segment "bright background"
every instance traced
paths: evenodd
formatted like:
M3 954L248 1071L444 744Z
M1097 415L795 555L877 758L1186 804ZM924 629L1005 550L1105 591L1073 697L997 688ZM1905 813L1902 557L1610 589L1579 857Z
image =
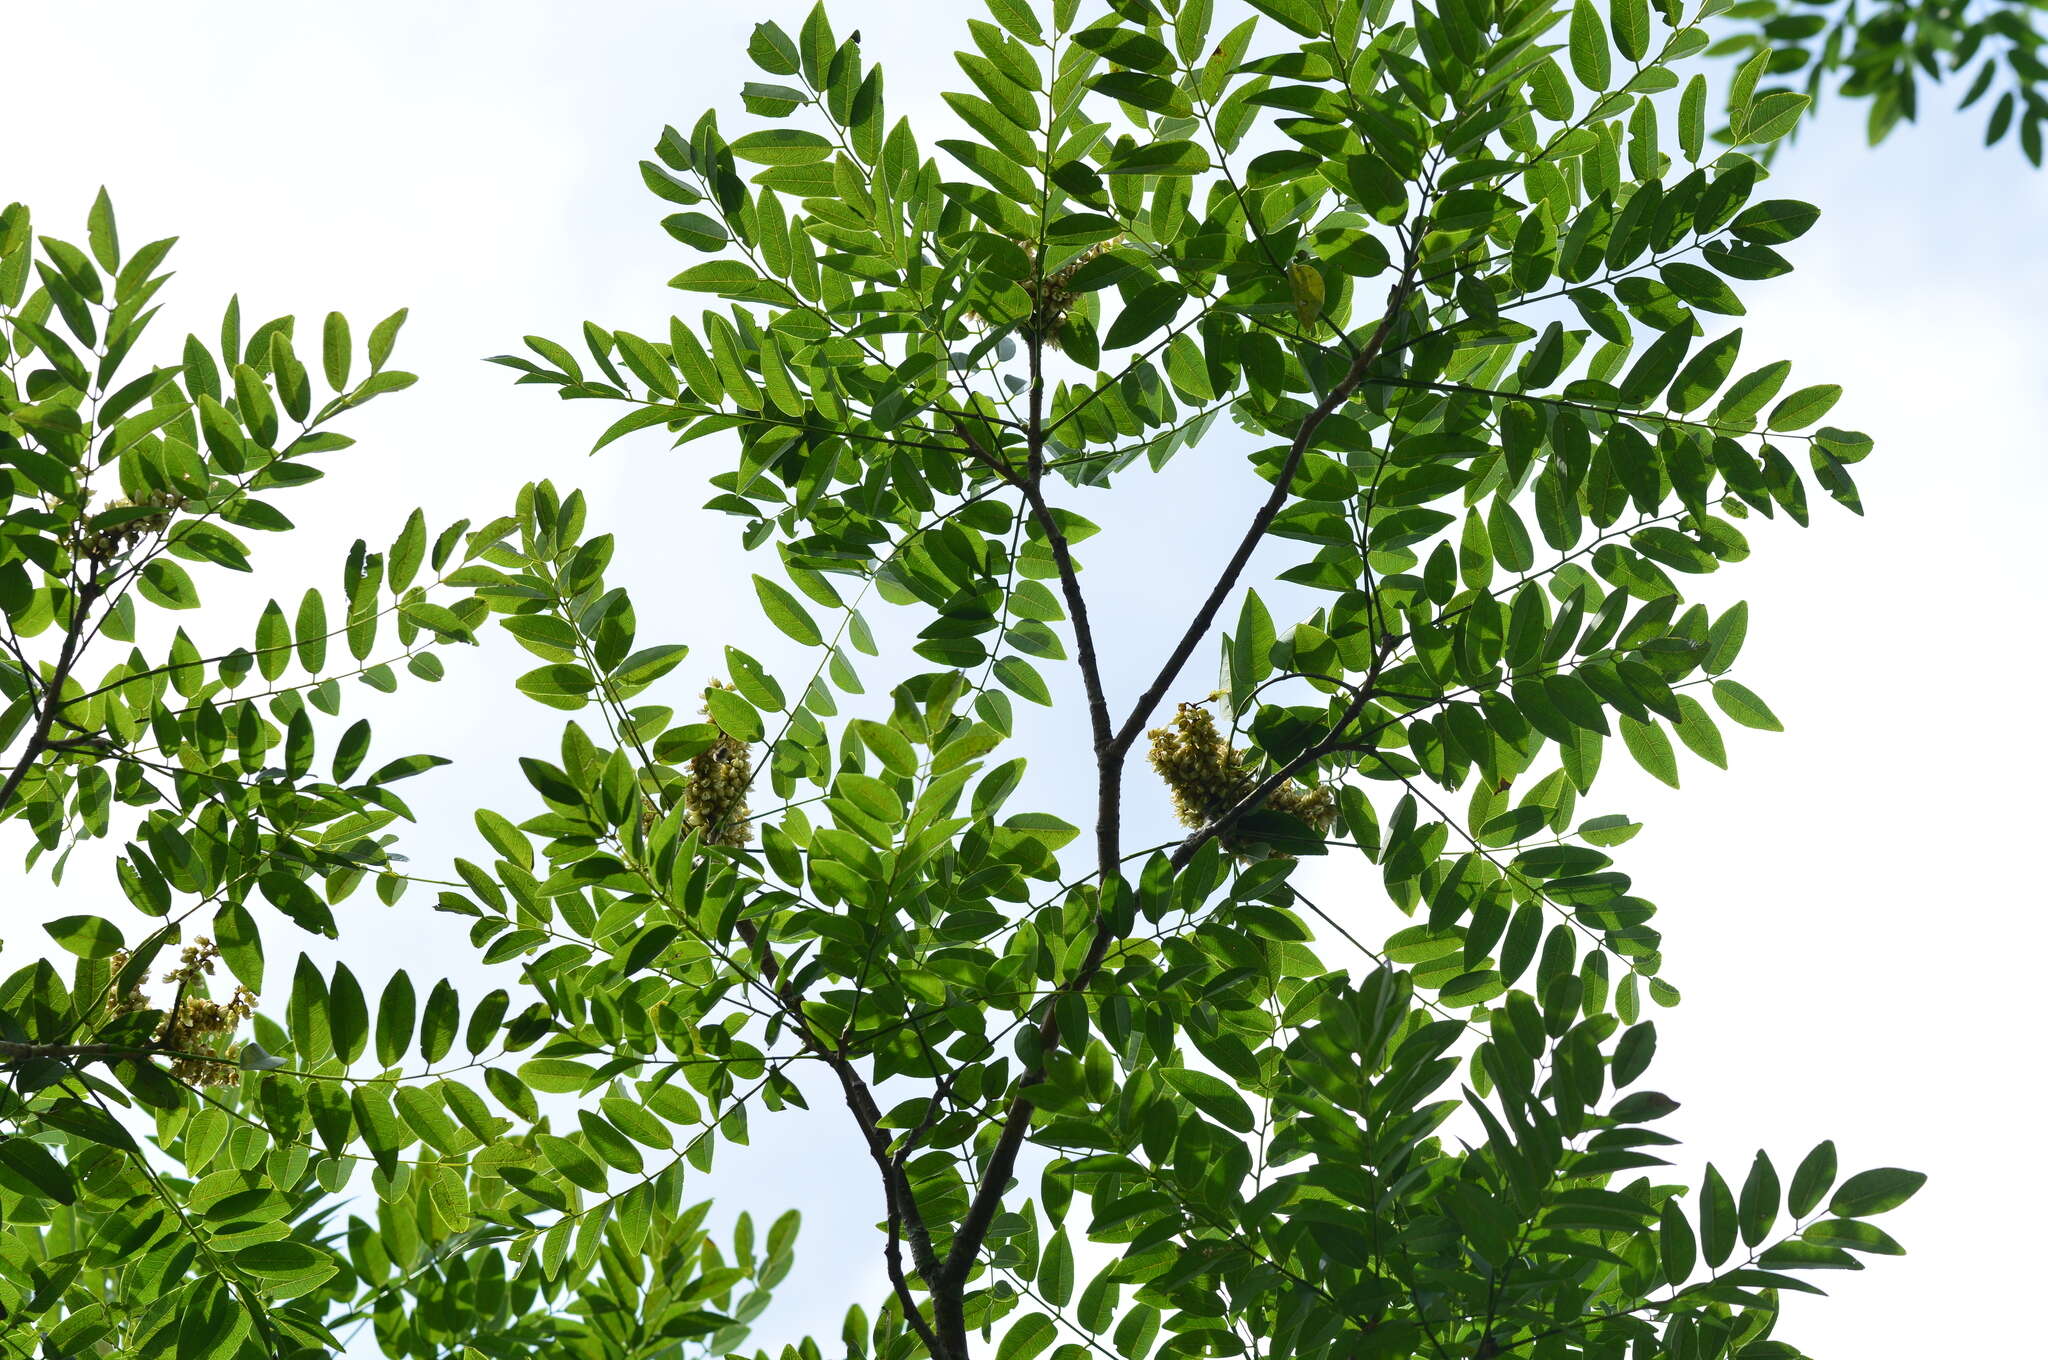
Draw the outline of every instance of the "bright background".
M1650 823L1620 863L1657 902L1684 1006L1663 1016L1655 1085L1680 1097L1681 1174L1710 1157L1736 1180L1761 1141L1785 1174L1819 1137L1836 1137L1845 1169L1898 1164L1932 1173L1922 1197L1884 1223L1913 1253L1857 1276L1824 1277L1837 1303L1795 1301L1781 1335L1823 1357L2011 1354L2048 1201L2036 1157L2043 893L2028 850L2039 830L2044 736L2030 693L2044 671L2037 537L2048 399L2037 335L2048 306L2048 183L2007 147L1980 148L1981 113L1931 114L1875 152L1862 146L1859 109L1840 106L1786 154L1771 193L1821 204L1822 223L1790 251L1799 273L1745 290L1748 356L1794 358L1798 381L1845 384L1835 422L1874 434L1878 452L1858 469L1869 521L1821 501L1812 532L1756 532L1759 556L1712 586L1755 602L1741 673L1786 719L1787 736L1730 730L1731 773L1686 761L1684 800L1610 761L1594 811L1629 810ZM633 587L646 640L685 640L698 649L677 680L694 685L727 641L782 657L753 607L732 520L696 512L727 451L709 441L672 454L651 434L585 459L605 408L562 404L478 361L533 332L570 341L583 319L659 335L676 300L662 282L696 255L666 238L634 168L661 129L713 103L733 119L753 22L801 20L798 4L224 3L195 7L47 1L10 7L7 36L11 119L0 196L30 202L41 230L76 239L97 186L112 190L125 246L180 234L159 345L214 328L227 293L241 291L246 324L294 310L306 334L329 307L367 327L400 304L412 308L396 361L425 380L349 421L361 443L285 506L305 527L263 549L257 581L201 581L240 636L264 598L335 582L350 539L387 543L416 503L438 524L498 514L520 482L543 475L590 493L593 526L620 534L614 580ZM751 1150L726 1149L699 1191L768 1217L793 1204L806 1212L797 1266L754 1339L772 1347L809 1329L833 1352L845 1304L879 1300L878 1189L835 1101L757 1122ZM1243 520L1250 482L1227 435L1128 497L1071 501L1115 530L1088 546L1116 687L1128 696ZM432 749L457 763L407 788L423 819L407 846L423 871L475 847L469 809L524 807L512 757L552 744L555 720L508 689L523 653L453 654L448 682L350 702L377 719L380 752ZM892 111L922 119L929 147L966 10L938 0L841 0L835 15L889 71ZM416 896L392 914L361 893L349 906L341 948L374 990L391 965L484 988L457 923ZM1041 727L1039 803L1083 820L1078 712ZM1396 920L1365 876L1335 860L1313 868L1319 899L1381 936ZM61 899L39 877L10 872L0 885L16 967ZM115 914L111 880L80 864L62 908ZM1212 661L1200 657L1182 688L1206 690ZM291 941L273 936L271 972L286 968Z

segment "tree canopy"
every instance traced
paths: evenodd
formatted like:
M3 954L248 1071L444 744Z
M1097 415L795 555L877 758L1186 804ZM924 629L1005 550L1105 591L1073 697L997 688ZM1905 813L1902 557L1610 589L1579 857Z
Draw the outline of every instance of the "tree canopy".
M595 445L669 437L758 556L759 614L808 664L781 672L732 645L710 661L643 631L583 494L543 482L448 526L416 513L355 544L333 586L295 591L233 627L198 607L209 572L252 570L255 534L288 531L357 407L413 384L391 362L403 320L246 323L230 300L217 335L145 342L171 241L125 250L103 193L79 246L0 215L0 820L20 823L35 871L110 860L119 911L99 885L43 930L70 962L31 961L0 983L0 1342L20 1356L330 1356L360 1332L390 1357L670 1357L737 1352L791 1266L798 1218L771 1202L716 1236L691 1186L760 1119L827 1094L871 1164L887 1297L849 1300L844 1330L786 1355L970 1356L1798 1357L1776 1328L1781 1293L1901 1247L1874 1222L1924 1179L1891 1167L1841 1174L1832 1143L1686 1178L1659 1123L1677 1102L1646 1083L1671 985L1652 905L1623 866L1638 823L1598 802L1602 764L1625 759L1667 784L1727 760L1721 725L1780 726L1740 669L1749 606L1692 598L1751 555L1744 524L1860 505L1852 471L1873 441L1825 422L1841 388L1743 346L1744 301L1790 270L1818 208L1769 195L1767 158L1811 103L1780 74L1845 70L1879 134L1914 111L1914 66L2012 79L1991 117L2041 154L2029 10L1837 12L1640 0L1256 0L1243 14L1171 1L986 0L946 100L964 135L931 142L887 110L882 71L817 8L797 30L755 28L742 122L665 129L640 171L682 260L666 334L587 325L498 358L524 384L596 404ZM374 749L358 696L433 683L480 641L532 653L516 690L562 716L558 744L516 756L526 786L475 812L471 851L431 874L404 858L405 781L439 762ZM1153 657L1091 625L1089 495L1225 450L1263 479L1195 608ZM468 999L416 963L367 977L300 952L354 894L456 915L502 986ZM1083 807L1018 807L1027 754L1085 762L1095 794ZM1299 865L1338 856L1375 889L1364 912L1313 901ZM888 608L915 640L884 649L869 621ZM1053 702L1062 667L1079 680L1078 711Z

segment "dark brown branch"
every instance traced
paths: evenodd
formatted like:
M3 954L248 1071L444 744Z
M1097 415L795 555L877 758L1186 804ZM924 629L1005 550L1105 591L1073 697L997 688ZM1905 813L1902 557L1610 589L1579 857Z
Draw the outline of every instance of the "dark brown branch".
M1379 325L1341 379L1305 417L1276 476L1272 488L1213 587L1152 683L1147 687L1112 740L1112 752L1119 757L1136 741L1163 697L1215 621L1221 606L1233 591L1248 562L1290 494L1292 480L1322 424L1365 382L1369 369L1384 348L1414 286L1416 255L1411 249Z
M1112 729L1093 630L1068 541L1044 498L1036 478L1025 483L1023 493L1046 538L1059 576L1062 593L1074 629L1079 663L1088 704L1094 747L1099 752L1109 749L1112 742Z
M90 609L102 593L97 583L88 581L77 588L73 604L73 614L53 670L44 686L43 699L37 721L19 761L0 787L0 814L4 814L20 784L46 749L53 724L64 705L62 698L63 687L78 659L81 642L87 630Z
M1030 346L1031 402L1028 474L1020 487L1049 544L1075 634L1078 659L1088 703L1098 776L1097 865L1099 879L1106 884L1120 865L1120 823L1122 752L1116 749L1092 626L1068 542L1042 493L1044 433L1043 411L1042 340L1034 336ZM949 1301L954 1304L1006 1191L1015 1159L1029 1124L1031 1104L1019 1097L1006 1114L1003 1130L939 1273ZM1088 953L1076 975L1060 992L1078 990L1099 969L1115 933L1106 919L1099 923ZM1048 1005L1038 1027L1042 1050L1058 1044L1058 1026L1053 1003ZM1023 1079L1026 1086L1036 1080L1035 1073Z
M69 1043L41 1044L0 1040L0 1059L12 1062L42 1060L96 1062L149 1056L151 1051L129 1045L94 1043L73 1044Z
M1098 775L1097 861L1099 870L1107 878L1119 861L1121 759L1115 756L1110 714L1088 609L1067 539L1043 497L1038 475L1026 480L1022 491L1049 544L1076 641L1077 655L1088 706L1092 745L1097 757Z
M1321 425L1361 384L1387 341L1412 289L1417 256L1411 248L1377 329L1344 375L1303 422L1269 496L1193 622L1124 725L1097 752L1100 803L1098 829L1099 875L1106 891L1120 864L1117 841L1122 761L1149 716L1209 627L1290 492L1292 479ZM965 1279L1007 1192L1019 1151L1027 1134L1035 1105L1020 1094L1011 1101L998 1139L941 1270L947 1289L956 1291ZM1058 998L1084 990L1099 970L1116 935L1111 916L1101 914L1086 957L1045 1008L1038 1027L1041 1051L1050 1051L1059 1044ZM1020 1079L1020 1091L1042 1078L1042 1066L1036 1065Z
M752 923L743 921L737 925L744 943L761 957L761 975L792 1023L799 1040L832 1070L841 1085L843 1096L883 1180L889 1239L885 1254L892 1286L904 1309L907 1319L936 1356L942 1353L918 1306L902 1268L900 1242L907 1236L911 1247L913 1265L930 1286L940 1273L940 1265L900 1157L892 1157L889 1136L881 1128L882 1114L867 1084L843 1052L826 1044L811 1028L800 998L782 980L778 962Z
M1111 723L1094 633L1068 541L1042 492L1045 463L1043 340L1035 336L1029 341L1030 403L1026 473L1021 477L975 437L959 414L948 412L971 457L1021 492L1052 553L1069 617L1074 629L1078 663L1089 708L1091 736L1098 761L1098 866L1108 875L1117 863L1119 784L1107 771L1121 763L1104 760L1112 745Z
M12 1063L42 1060L74 1063L81 1065L97 1062L139 1061L157 1057L189 1059L235 1066L235 1060L218 1054L191 1052L154 1045L95 1043L44 1043L0 1041L0 1061Z

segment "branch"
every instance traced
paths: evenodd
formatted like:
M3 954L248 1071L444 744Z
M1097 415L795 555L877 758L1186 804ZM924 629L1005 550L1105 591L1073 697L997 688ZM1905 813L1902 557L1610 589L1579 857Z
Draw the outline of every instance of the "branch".
M1092 739L1099 759L1113 747L1110 719L1093 630L1068 542L1043 495L1044 454L1042 340L1035 337L1030 341L1031 404L1026 473L1021 477L978 440L959 414L947 412L971 457L1021 493L1044 534L1056 566L1065 603L1074 628L1078 661L1089 706ZM1117 862L1114 839L1105 840L1098 825L1098 861L1106 870ZM1116 830L1112 816L1109 830Z
M41 1043L0 1041L0 1060L8 1063L45 1060L85 1064L97 1061L114 1062L128 1060L140 1061L156 1057L183 1058L234 1066L236 1061L218 1054L189 1052L153 1045L94 1043Z
M1113 872L1119 860L1120 824L1120 760L1115 758L1111 723L1090 616L1067 539L1042 494L1044 460L1042 338L1033 336L1029 348L1031 377L1029 471L1021 490L1045 536L1053 556L1066 606L1074 629L1079 664L1088 704L1092 742L1098 765L1097 861L1104 877Z
M1290 447L1271 490L1209 594L1170 655L1112 740L1111 753L1120 758L1133 744L1192 653L1211 628L1220 609L1290 494L1292 480L1323 421L1340 407L1366 379L1367 372L1388 341L1397 318L1414 287L1417 253L1412 248L1373 336L1353 360L1344 376L1305 418Z
M1292 479L1322 422L1342 405L1361 384L1386 343L1413 287L1418 251L1412 244L1378 327L1343 376L1303 422L1266 502L1258 511L1234 555L1171 656L1122 727L1097 747L1100 806L1098 828L1099 874L1106 886L1120 863L1115 840L1122 760L1149 716L1203 636L1289 494ZM1005 1195L1035 1106L1020 1094L1012 1099L996 1144L942 1266L942 1278L950 1290L964 1282ZM1108 915L1100 915L1086 957L1045 1008L1038 1026L1041 1051L1051 1051L1059 1043L1058 998L1084 990L1099 970L1115 937L1115 925ZM1019 1080L1019 1092L1042 1078L1043 1066L1037 1064Z
M4 815L16 790L46 748L54 721L64 704L61 698L63 687L78 659L81 641L88 627L90 608L100 596L101 589L97 582L87 581L76 590L72 619L53 670L44 687L41 711L19 762L0 786L0 815Z
M1045 535L1058 572L1062 592L1075 632L1079 664L1087 697L1095 749L1099 752L1111 749L1112 732L1105 691L1102 682L1096 645L1086 602L1080 587L1069 544L1043 496L1038 479L1034 477L1023 486L1023 493Z
M761 974L787 1014L801 1043L812 1050L833 1072L841 1086L844 1100L883 1179L890 1237L887 1253L891 1281L909 1319L937 1355L942 1354L922 1317L901 1268L899 1238L908 1233L915 1269L930 1284L941 1270L927 1228L899 1159L891 1159L889 1137L881 1128L882 1114L867 1084L844 1053L827 1046L811 1027L799 996L782 980L778 963L752 922L740 921L737 928L747 946L761 955Z

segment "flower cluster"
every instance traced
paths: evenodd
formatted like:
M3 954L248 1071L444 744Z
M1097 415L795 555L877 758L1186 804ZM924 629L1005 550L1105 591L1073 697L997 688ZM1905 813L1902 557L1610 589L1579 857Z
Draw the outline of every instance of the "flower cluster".
M1184 825L1196 829L1205 828L1255 790L1260 778L1244 752L1234 749L1219 730L1212 714L1199 704L1180 703L1172 727L1151 730L1150 763L1172 791L1176 814ZM1327 830L1336 817L1335 801L1328 786L1308 786L1292 779L1281 782L1265 799L1263 806L1303 821L1320 833ZM1257 848L1249 839L1226 832L1221 838L1224 849L1243 854Z
M1052 349L1059 349L1066 319L1081 296L1067 287L1085 265L1121 244L1125 237L1119 236L1090 245L1042 280L1027 277L1018 283L1033 303L1032 313L1017 326L1024 335L1037 338ZM1034 262L1037 257L1037 242L1019 239L1017 243ZM971 310L968 316L986 325L986 318Z
M226 1004L208 998L204 979L212 974L220 951L212 940L202 935L182 951L180 965L162 975L162 981L177 984L175 1004L155 1033L156 1043L187 1056L174 1057L169 1070L173 1078L198 1085L230 1085L238 1079L237 1068L217 1059L233 1059L238 1051L232 1046L217 1055L212 1047L216 1037L231 1032L254 1013L257 997L239 984Z
M236 1045L219 1052L213 1047L218 1036L230 1034L254 1013L259 998L239 984L227 1002L218 1002L208 997L205 979L212 974L220 950L210 938L201 936L182 950L180 964L161 975L162 982L176 985L174 1004L155 1029L151 1042L170 1056L169 1074L175 1079L203 1087L232 1084L239 1079ZM115 997L109 1009L117 1016L149 1009L150 1001L139 985L132 985ZM118 951L109 961L117 977L131 960L127 951Z
M80 556L96 562L108 561L143 538L158 534L168 528L173 514L184 507L187 498L173 492L157 491L138 499L119 498L108 503L101 512L133 508L149 509L151 513L126 519L117 524L98 529L81 530L75 542L75 549Z
M213 963L219 956L218 946L207 936L197 936L194 944L183 947L179 966L163 973L161 982L177 984L181 988L204 984L204 979L214 973Z
M739 847L751 840L752 828L745 799L753 777L752 757L746 745L721 729L715 744L690 759L690 779L683 795L687 813L686 826L702 833L704 844ZM710 681L711 689L731 689L719 680ZM703 712L710 717L708 702Z
M1266 806L1305 822L1319 833L1327 832L1335 819L1337 808L1333 793L1328 785L1310 786L1290 780L1274 790L1267 800Z
M1250 792L1256 781L1241 752L1231 748L1219 731L1212 715L1198 704L1181 703L1172 727L1151 730L1150 762L1173 793L1175 812L1184 826L1202 828Z
M240 1047L232 1045L217 1054L211 1046L216 1036L228 1034L253 1014L258 999L239 984L226 1004L196 995L184 996L159 1028L156 1039L165 1048L180 1051L172 1060L169 1070L171 1077L196 1085L229 1085L240 1079L238 1069L234 1064Z
M1118 236L1089 245L1061 267L1043 279L1042 292L1036 280L1026 279L1021 284L1034 303L1030 319L1020 328L1056 350L1060 347L1062 327L1080 295L1069 290L1067 285L1085 265L1122 243L1123 238ZM1033 243L1026 243L1026 250L1033 250Z
M118 1017L149 1009L151 1004L139 981L131 982L125 990L114 996L109 1006L111 1016ZM114 976L118 978L130 964L132 956L126 949L115 951L109 960L109 965Z

